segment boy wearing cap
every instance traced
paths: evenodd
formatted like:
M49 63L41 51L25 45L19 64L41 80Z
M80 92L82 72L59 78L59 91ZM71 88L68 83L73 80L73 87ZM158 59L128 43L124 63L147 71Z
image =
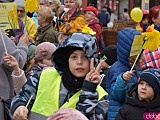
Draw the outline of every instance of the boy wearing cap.
M160 69L155 69L151 68L142 72L139 78L139 82L133 85L127 93L126 97L125 106L122 108L120 110L116 118L116 120L141 120L145 118L143 118L144 113L151 112L160 112Z
M91 6L87 6L84 10L84 17L85 15L86 22L91 29L95 32L96 32L95 36L97 40L97 48L98 46L97 50L98 49L97 51L99 54L100 50L100 40L102 33L102 24L98 21L97 17L98 15L98 11L95 7Z

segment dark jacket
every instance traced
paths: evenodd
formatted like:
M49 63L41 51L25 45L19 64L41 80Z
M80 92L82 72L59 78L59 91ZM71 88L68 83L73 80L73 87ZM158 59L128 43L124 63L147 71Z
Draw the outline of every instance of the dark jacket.
M158 96L151 101L149 102L147 102L143 100L139 100L137 92L138 88L138 84L134 84L128 92L127 91L125 106L122 108L121 108L115 120L143 120L143 114L147 112L160 112L160 96Z
M106 8L103 8L102 10L98 15L99 22L103 24L103 27L107 27L107 23L110 21L110 17L109 13L108 13Z
M106 89L109 94L109 103L108 116L108 120L114 120L120 108L124 105L125 101L125 96L127 91L130 87L132 85L137 82L138 77L141 71L141 70L138 69L137 68L135 73L129 82L124 81L121 75L125 72L130 70L132 68L129 66L129 62L128 59L130 55L130 52L133 40L135 35L139 35L140 34L137 30L129 28L127 28L120 30L118 33L117 53L117 59L118 61L113 64L110 68L108 72L108 74L106 82L107 82Z
M53 27L52 23L49 24L42 28L38 28L37 31L36 35L35 36L35 41L36 45L41 44L39 43L45 42L58 43L58 39L57 34Z

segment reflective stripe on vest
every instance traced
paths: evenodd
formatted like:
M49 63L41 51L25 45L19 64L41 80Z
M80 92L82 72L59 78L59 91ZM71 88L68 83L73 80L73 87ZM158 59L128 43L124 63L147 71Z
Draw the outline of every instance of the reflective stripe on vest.
M61 81L61 77L57 71L53 68L48 68L44 70L43 71L41 74L39 83L38 88L36 99L31 110L31 111L45 116L49 116L54 112L59 109L59 96ZM73 95L68 101L61 106L61 108L69 107L70 108L76 108L76 105L79 100L79 96L81 91L79 91ZM97 89L96 89L99 95L98 101L99 100L104 96L109 94L101 87L97 85Z

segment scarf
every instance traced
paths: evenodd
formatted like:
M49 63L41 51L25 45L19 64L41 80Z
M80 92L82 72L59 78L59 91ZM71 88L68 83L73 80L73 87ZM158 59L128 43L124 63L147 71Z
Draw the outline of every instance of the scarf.
M71 70L68 69L64 70L62 77L62 82L63 84L66 88L67 90L68 88L69 92L77 91L81 89L83 84L83 82L85 78L84 77L82 78L78 78L73 75L70 71Z

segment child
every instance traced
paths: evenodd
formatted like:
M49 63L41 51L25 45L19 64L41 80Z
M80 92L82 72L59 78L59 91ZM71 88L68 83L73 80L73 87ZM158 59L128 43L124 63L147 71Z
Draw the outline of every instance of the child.
M52 58L55 68L56 69L46 69L42 71L38 72L32 76L22 88L21 92L17 96L13 98L11 105L11 111L13 115L13 119L17 118L18 119L27 119L28 112L30 115L36 113L36 115L48 117L54 112L60 108L64 108L66 107L73 108L78 110L82 113L89 119L104 119L107 112L107 93L98 85L100 81L99 73L103 60L95 68L94 63L96 63L96 57L98 57L97 52L97 48L96 44L95 39L92 35L83 33L74 33L61 43L57 49L53 54ZM31 99L30 105L26 106L29 100Z
M106 82L106 90L109 94L108 99L109 97L109 106L107 116L108 114L108 119L106 120L114 120L120 108L124 105L125 101L125 97L126 93L132 84L137 83L137 79L141 71L142 70L137 67L135 67L133 71L130 71L134 61L135 61L136 56L130 57L130 53L132 45L134 38L135 35L140 35L140 32L134 29L130 28L126 28L119 31L118 32L117 51L117 61L112 65L108 71ZM124 76L124 72L125 74L127 70L127 75ZM130 60L134 59L133 62Z
M117 61L117 46L115 45L110 45L108 46L104 49L101 51L100 58L104 60L104 62L102 64L102 69L101 67L102 71L101 77L102 81L101 85L105 90L106 88L106 80L108 72L108 70L112 65L113 63Z
M98 21L97 16L98 18L98 11L95 7L91 6L87 6L84 10L84 17L85 15L86 22L91 29L95 32L96 32L95 36L97 40L97 45L98 49L97 51L99 54L100 50L100 40L102 33L102 24Z
M47 120L88 120L81 112L75 109L71 108L64 108L60 109L52 114Z
M142 72L139 78L139 82L133 85L129 91L127 93L126 97L125 106L122 108L120 110L116 118L116 120L140 120L145 119L144 113L151 112L160 112L160 69L155 69L151 68Z
M56 50L56 46L52 43L48 42L44 42L40 44L36 47L35 52L35 57L32 58L34 59L32 65L33 66L27 66L31 68L26 69L29 70L25 73L27 78L28 79L30 79L28 78L39 71L41 71L46 67L53 67L53 65L51 61L51 57L53 52Z

